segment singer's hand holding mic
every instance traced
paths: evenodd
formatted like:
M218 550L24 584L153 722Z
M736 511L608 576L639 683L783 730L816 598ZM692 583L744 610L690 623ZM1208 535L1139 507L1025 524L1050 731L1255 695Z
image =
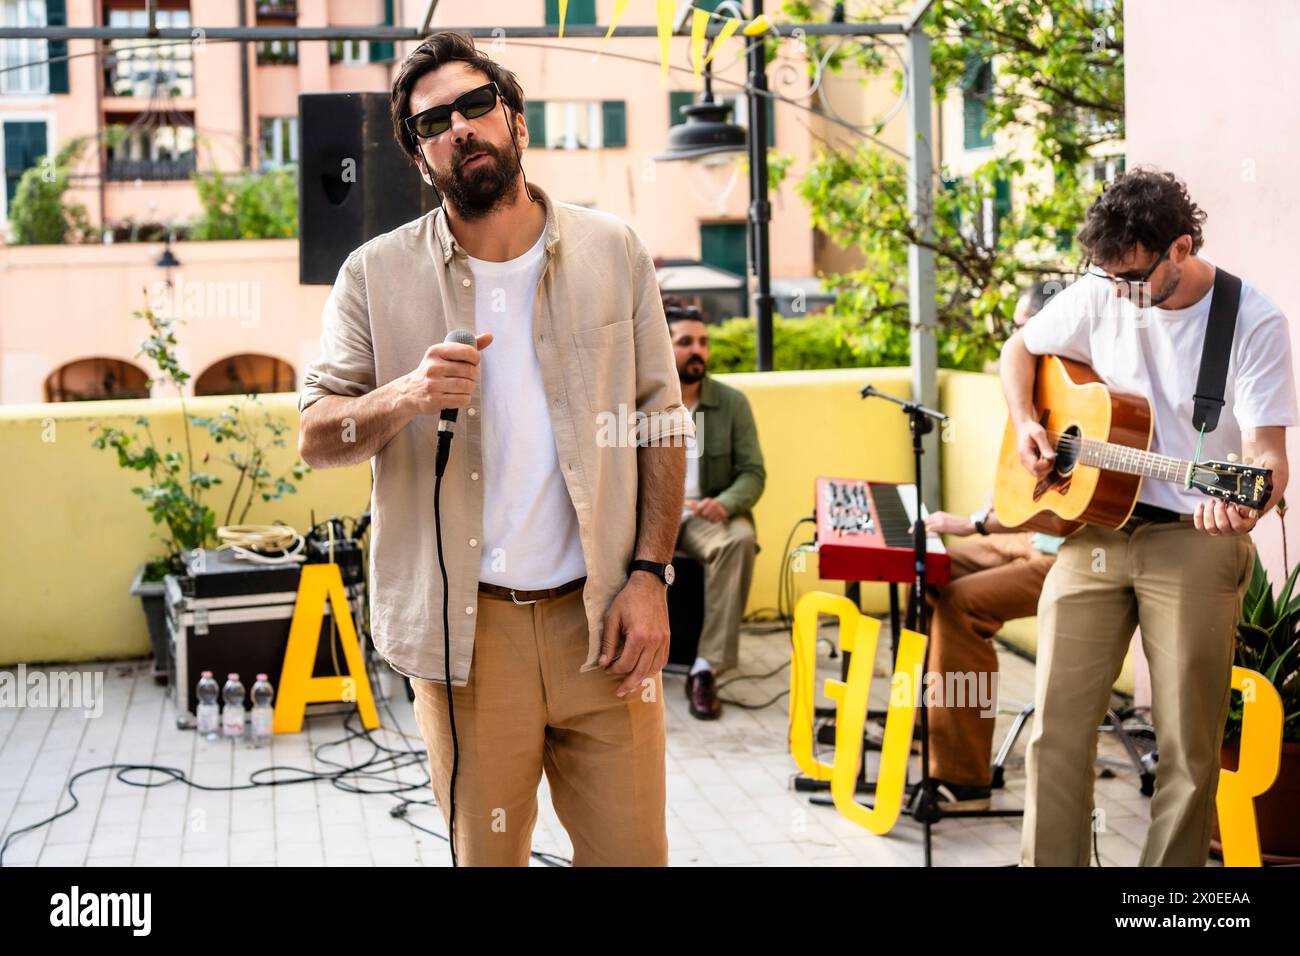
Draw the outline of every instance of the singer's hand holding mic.
M429 347L419 365L407 375L404 397L416 414L439 415L444 409L458 409L468 405L479 377L480 352L490 344L493 338L490 332L475 337L466 330L452 330L444 341Z

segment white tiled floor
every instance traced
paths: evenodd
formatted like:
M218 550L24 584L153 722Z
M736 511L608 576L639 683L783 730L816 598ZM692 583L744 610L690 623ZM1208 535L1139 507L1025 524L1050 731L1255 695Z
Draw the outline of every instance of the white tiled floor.
M389 815L400 797L351 793L323 781L231 791L194 789L176 781L149 789L129 786L103 770L80 777L74 785L79 806L52 824L13 840L3 862L12 865L449 865L446 843ZM905 815L886 837L877 837L792 789L795 766L787 749L787 697L760 711L725 706L722 719L706 723L689 717L682 676L666 675L669 860L672 865L921 865L922 828ZM278 737L267 750L209 741L176 727L174 701L150 679L148 662L79 666L104 672L104 712L97 720L70 709L0 708L0 821L5 835L72 805L64 790L74 773L96 765L146 763L180 768L198 784L215 787L247 784L253 771L272 765L319 771L337 769L320 758L351 765L371 758L375 748L358 738L315 755L317 746L344 738L341 715L311 716L302 734ZM1099 838L1102 865L1135 865L1148 821L1148 803L1116 742L1103 736L1099 768L1114 771L1097 780L1097 804L1106 810L1107 829ZM932 830L935 865L998 866L1017 861L1019 819L943 820ZM1033 665L1001 648L999 740L1013 716L1032 695ZM742 643L740 673L765 674L790 658L787 633L748 629ZM405 695L396 680L377 740L390 748L422 747ZM534 849L567 858L572 850L542 784ZM723 689L724 697L765 702L789 687L789 670L763 680L745 680ZM1023 807L1023 753L1027 729L1009 762L1007 788L995 794L995 806ZM398 780L412 786L410 799L429 797L423 761L413 758L410 765L387 775L388 785L363 777L357 783L383 789ZM438 833L445 832L439 810L427 803L408 807L408 820ZM822 656L819 676L837 676L839 664ZM881 638L882 661L889 642Z

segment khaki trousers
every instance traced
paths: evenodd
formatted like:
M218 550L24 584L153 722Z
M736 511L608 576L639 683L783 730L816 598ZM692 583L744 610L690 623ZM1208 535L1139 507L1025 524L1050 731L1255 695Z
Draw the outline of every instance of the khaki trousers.
M947 548L952 564L952 581L932 591L930 601L930 640L928 671L944 676L945 695L941 703L928 711L930 776L963 786L988 787L991 783L992 746L996 721L996 693L997 655L991 641L1008 620L1035 615L1045 577L1052 566L1055 557L1034 549L1030 532L968 538ZM979 690L987 688L989 700L981 703ZM955 689L954 699L948 699L947 688Z
M702 564L705 570L704 617L696 656L707 659L715 672L722 672L737 665L738 657L739 629L752 578L756 547L754 528L747 518L737 515L724 522L714 522L698 517L690 517L679 530L676 548Z
M1236 624L1255 558L1249 536L1211 536L1184 522L1138 525L1136 530L1083 529L1065 542L1046 581L1040 603L1034 727L1027 749L1026 809L1022 833L1021 865L1088 866L1093 826L1104 833L1104 819L1092 820L1097 733L1135 627L1140 625L1152 683L1152 714L1159 750L1156 788L1151 801L1151 822L1140 861L1143 866L1203 866L1207 856L1220 763L1219 753L1228 706Z
M575 866L607 865L666 866L667 862L664 719L661 677L621 699L614 694L622 678L599 669L579 674L588 649L588 628L580 589L564 596L524 605L482 594L468 685L452 689L459 752L455 831L458 860L462 865L527 866L537 814L536 790L545 771L556 812L573 842ZM448 820L452 746L444 682L413 679L416 719L427 747L436 802Z

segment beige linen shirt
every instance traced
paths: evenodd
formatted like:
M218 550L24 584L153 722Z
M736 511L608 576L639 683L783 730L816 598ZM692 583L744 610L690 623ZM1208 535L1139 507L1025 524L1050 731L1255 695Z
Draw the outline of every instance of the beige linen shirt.
M561 471L577 516L587 575L583 595L589 629L589 650L582 672L597 668L604 614L624 584L634 553L638 520L638 445L683 443L693 432L691 417L681 403L680 386L651 256L629 226L611 214L551 200L542 189L529 184L546 208L544 255L530 329L541 367ZM321 357L307 368L299 401L300 414L325 395L360 396L417 368L430 345L442 342L451 329L475 330L475 287L467 258L439 209L364 244L346 258L322 313ZM442 584L435 548L434 497L437 416L416 416L371 461L373 477L370 566L372 635L379 652L400 674L443 681ZM461 410L440 495L442 532L450 595L449 617L453 686L464 686L470 673L477 616L484 499L481 389L476 385L470 405Z

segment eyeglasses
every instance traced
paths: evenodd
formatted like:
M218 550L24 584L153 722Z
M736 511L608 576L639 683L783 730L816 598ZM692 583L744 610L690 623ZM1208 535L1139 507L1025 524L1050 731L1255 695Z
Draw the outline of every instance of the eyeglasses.
M1090 267L1085 271L1089 275L1104 279L1116 284L1126 284L1130 286L1146 284L1163 261L1167 258L1172 248L1173 242L1166 249L1149 269L1142 274L1128 273L1120 275L1114 275L1099 269Z
M426 139L439 135L451 127L452 112L459 112L466 119L476 119L489 113L497 104L499 91L495 83L491 82L482 86L463 93L451 103L435 106L406 118L404 124L408 132L414 137Z

